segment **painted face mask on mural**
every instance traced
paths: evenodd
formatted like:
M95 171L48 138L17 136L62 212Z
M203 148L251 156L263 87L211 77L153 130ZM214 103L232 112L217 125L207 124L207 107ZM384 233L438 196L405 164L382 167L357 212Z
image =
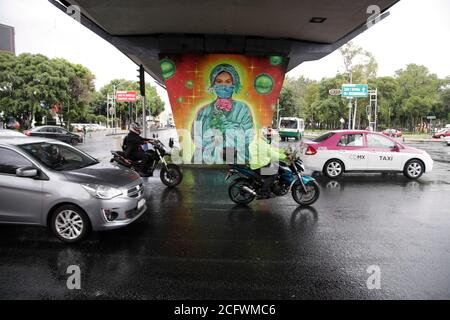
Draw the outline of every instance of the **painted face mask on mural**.
M214 85L214 91L218 98L223 99L229 99L232 97L235 88L234 85Z

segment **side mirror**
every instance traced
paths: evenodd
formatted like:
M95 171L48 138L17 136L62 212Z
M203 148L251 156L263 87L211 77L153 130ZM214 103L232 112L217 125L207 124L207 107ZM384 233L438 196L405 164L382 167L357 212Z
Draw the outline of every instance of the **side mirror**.
M399 152L401 148L399 144L397 143L393 146L392 150L396 152Z
M35 178L38 174L38 170L36 168L27 166L29 167L23 167L16 169L16 176L19 177Z
M175 139L171 138L169 140L169 147L172 148L173 148L174 144L174 140Z

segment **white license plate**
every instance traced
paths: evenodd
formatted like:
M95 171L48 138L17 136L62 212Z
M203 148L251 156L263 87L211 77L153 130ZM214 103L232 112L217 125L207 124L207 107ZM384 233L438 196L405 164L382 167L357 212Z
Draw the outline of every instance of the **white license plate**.
M138 201L137 208L138 210L142 209L142 206L143 208L146 202L146 199L142 199Z

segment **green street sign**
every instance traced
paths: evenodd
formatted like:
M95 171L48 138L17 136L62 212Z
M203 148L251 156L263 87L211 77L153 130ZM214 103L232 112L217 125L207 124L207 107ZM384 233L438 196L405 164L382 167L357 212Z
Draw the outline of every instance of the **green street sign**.
M342 92L341 96L343 97L354 98L363 98L368 97L368 85L366 84L346 84L342 85Z

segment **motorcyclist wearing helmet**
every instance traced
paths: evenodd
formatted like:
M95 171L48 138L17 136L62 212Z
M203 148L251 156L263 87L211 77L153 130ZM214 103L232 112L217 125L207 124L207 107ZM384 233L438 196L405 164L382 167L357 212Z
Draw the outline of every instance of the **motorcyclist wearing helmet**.
M261 188L261 193L258 198L271 198L271 187L276 178L279 167L279 160L291 160L292 158L290 151L276 148L264 137L263 130L260 129L256 131L256 137L249 146L250 160L250 168L255 172L261 176L263 184Z
M141 175L146 176L152 176L148 172L150 160L148 155L144 151L141 146L145 143L154 141L151 139L147 139L140 136L142 128L139 124L134 122L130 126L130 131L124 140L123 144L125 155L128 159L135 161L142 161L140 167Z

